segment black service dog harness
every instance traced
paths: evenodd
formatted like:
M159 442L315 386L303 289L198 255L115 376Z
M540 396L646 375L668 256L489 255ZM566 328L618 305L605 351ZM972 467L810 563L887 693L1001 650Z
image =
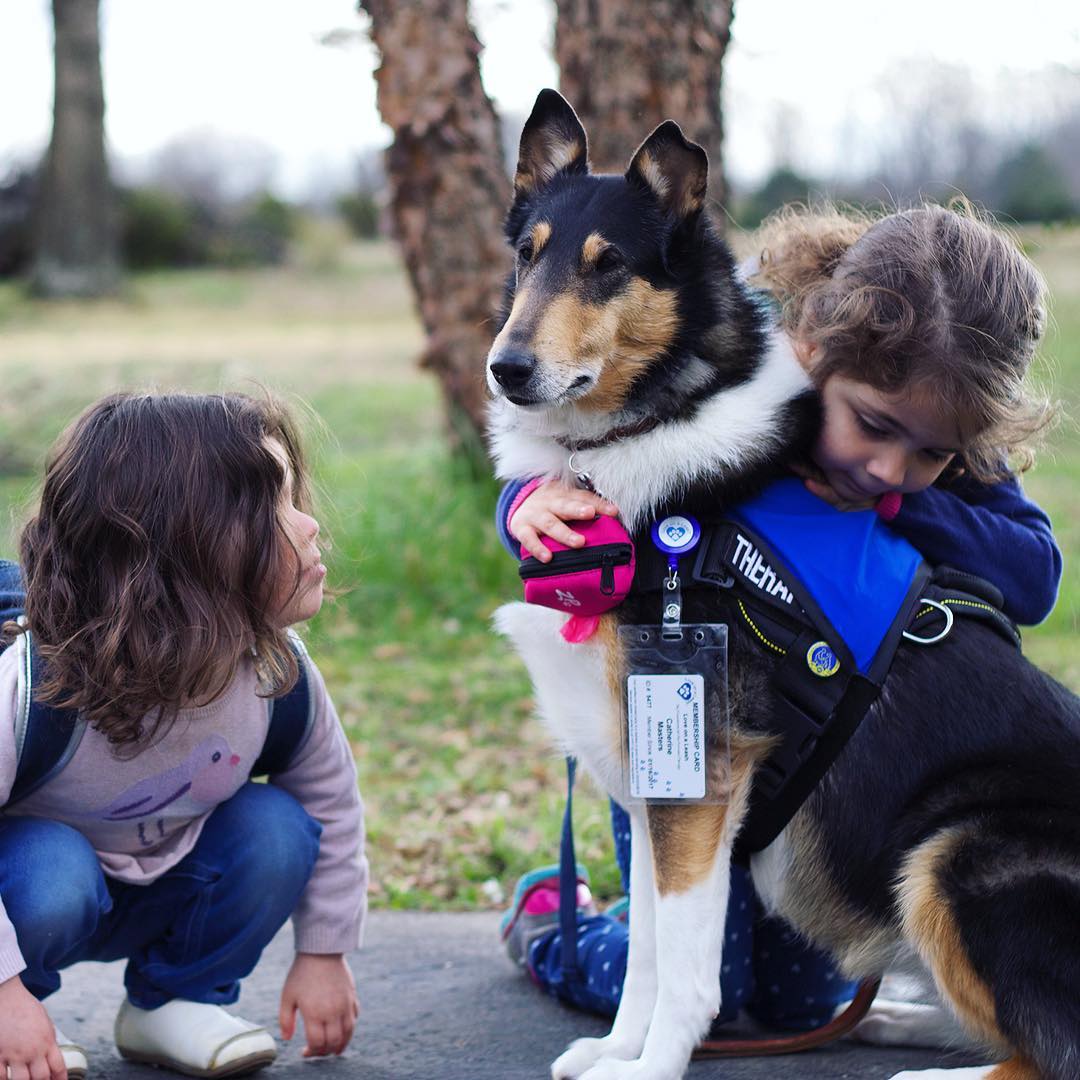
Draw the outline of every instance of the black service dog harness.
M1004 612L1001 591L981 578L945 566L932 569L917 555L900 601L872 650L860 656L804 581L803 577L743 515L703 521L692 569L684 568L682 592L701 594L720 622L741 623L772 660L769 677L776 692L767 730L779 740L755 774L749 811L736 843L735 857L744 859L768 846L780 833L828 770L877 698L900 645L905 641L916 647L936 645L953 631L958 616L982 621L1018 648L1021 634ZM647 542L638 545L638 565L631 597L661 589L665 571L664 557Z

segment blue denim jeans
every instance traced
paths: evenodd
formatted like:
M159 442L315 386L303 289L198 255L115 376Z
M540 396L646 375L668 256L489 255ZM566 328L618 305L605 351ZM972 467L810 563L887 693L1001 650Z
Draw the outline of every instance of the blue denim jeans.
M270 785L250 783L211 813L192 852L150 885L127 884L105 877L93 848L81 833L65 824L33 817L0 817L0 892L27 967L21 974L24 985L41 1000L60 988L60 970L83 960L107 961L128 959L125 983L131 1003L148 1010L175 998L225 1005L237 1000L240 980L253 970L265 946L289 917L307 883L318 855L321 827L290 794Z
M19 566L15 562L0 559L0 626L6 621L14 618L23 613L25 605L25 591Z

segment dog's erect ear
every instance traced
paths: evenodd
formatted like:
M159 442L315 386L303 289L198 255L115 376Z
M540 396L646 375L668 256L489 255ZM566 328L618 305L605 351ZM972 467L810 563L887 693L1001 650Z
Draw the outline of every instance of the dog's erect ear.
M666 210L678 219L686 219L699 212L704 207L708 176L708 158L703 148L687 139L676 122L668 120L657 127L640 146L634 155L626 174L626 179L632 183L643 183L655 196Z
M560 172L583 173L588 171L586 133L573 109L559 93L546 88L540 92L522 132L518 162L514 181L515 197L520 198L538 190Z

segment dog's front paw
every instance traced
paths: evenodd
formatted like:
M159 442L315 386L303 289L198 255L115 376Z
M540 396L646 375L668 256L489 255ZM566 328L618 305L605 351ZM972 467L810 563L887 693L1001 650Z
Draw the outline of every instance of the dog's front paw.
M602 1059L620 1058L620 1048L609 1035L603 1038L584 1038L577 1040L552 1064L551 1071L552 1080L576 1080L592 1070L593 1066ZM640 1049L622 1048L622 1056L635 1058Z
M657 1072L642 1059L626 1060L622 1059L604 1058L598 1062L578 1079L581 1080L679 1080L682 1073Z

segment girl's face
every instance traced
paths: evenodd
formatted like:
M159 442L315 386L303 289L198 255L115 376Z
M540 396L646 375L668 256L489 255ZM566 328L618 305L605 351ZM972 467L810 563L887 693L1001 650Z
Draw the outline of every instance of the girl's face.
M271 603L272 618L279 626L286 627L312 618L320 609L323 599L324 582L327 571L316 542L320 526L315 519L294 505L294 478L288 456L279 442L272 439L267 442L284 467L284 480L279 498L279 517L285 532L292 544L292 549L287 547L278 579L274 585Z
M891 490L911 494L932 485L959 450L960 436L954 421L946 416L926 391L891 395L840 375L829 376L821 388L824 415L822 429L812 457L832 488L844 498L856 503L870 501Z

